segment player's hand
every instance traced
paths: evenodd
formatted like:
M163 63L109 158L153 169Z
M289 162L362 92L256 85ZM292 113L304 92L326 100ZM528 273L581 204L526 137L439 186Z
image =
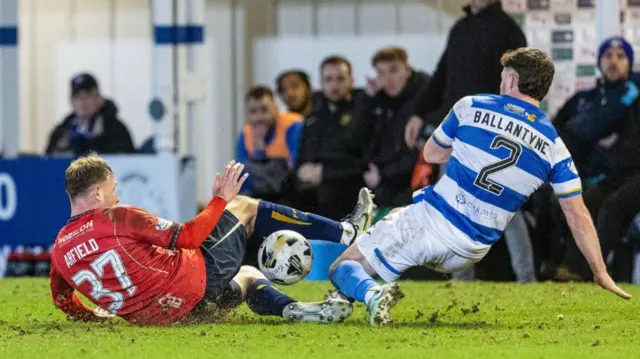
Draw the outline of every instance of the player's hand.
M228 203L232 201L239 193L242 186L248 177L248 173L242 176L241 175L244 169L244 165L231 160L227 165L222 175L216 173L216 182L213 187L213 196L223 198Z
M413 115L409 120L405 128L405 142L409 148L415 148L419 135L424 123L423 119L418 116Z
M603 288L614 293L615 294L624 299L630 299L632 296L617 286L616 284L606 271L602 271L594 274L594 278L595 282L599 284Z

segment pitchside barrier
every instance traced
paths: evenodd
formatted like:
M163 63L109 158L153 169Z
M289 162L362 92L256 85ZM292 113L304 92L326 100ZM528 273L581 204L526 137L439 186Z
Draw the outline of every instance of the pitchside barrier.
M73 158L20 157L15 159L0 160L0 250L0 257L4 257L9 247L9 252L18 247L40 247L46 250L54 241L60 228L65 224L69 217L70 211L69 201L64 189L64 173ZM187 220L196 215L195 174L194 159L170 155L112 155L103 157L114 170L118 184L118 193L122 204L138 206L164 218L181 221ZM6 264L0 263L0 277ZM6 258L0 258L0 262L6 262Z
M0 278L6 276L46 276L48 272L48 257L46 253L53 243L59 230L68 220L70 212L69 202L64 189L64 173L73 158L20 157L16 159L0 159ZM118 184L118 194L122 204L137 206L163 218L184 222L196 215L195 175L194 160L172 155L115 155L103 156L114 170ZM326 280L329 266L344 250L346 246L320 241L311 241L314 254L314 264L307 280Z

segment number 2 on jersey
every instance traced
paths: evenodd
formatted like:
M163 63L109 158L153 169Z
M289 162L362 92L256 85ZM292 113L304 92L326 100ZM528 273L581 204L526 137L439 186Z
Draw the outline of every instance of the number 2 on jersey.
M489 147L492 149L497 149L501 147L508 149L510 152L508 157L499 161L488 165L481 169L476 177L474 184L484 190L496 195L500 195L503 191L504 187L488 178L489 175L502 171L516 165L522 153L522 145L504 136L496 136Z
M72 278L76 286L79 286L87 280L93 288L89 295L97 301L106 296L113 300L107 310L114 314L123 307L125 299L123 294L119 292L114 292L104 287L101 280L104 275L106 265L110 264L116 277L120 283L123 290L126 290L131 297L137 288L132 282L126 271L120 256L114 248L104 253L99 257L89 264L93 271L84 269L77 272Z

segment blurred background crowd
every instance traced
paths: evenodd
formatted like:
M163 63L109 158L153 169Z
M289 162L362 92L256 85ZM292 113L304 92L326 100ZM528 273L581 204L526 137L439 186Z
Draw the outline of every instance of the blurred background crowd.
M550 52L557 66L554 86L542 105L575 159L583 184L585 200L595 222L609 270L619 282L640 282L636 257L640 250L640 105L640 78L634 72L634 21L640 18L640 8L635 1L619 1L613 15L628 14L614 30L596 42L593 31L584 29L596 23L595 1L473 0L419 5L441 9L453 7L451 21L440 41L424 40L433 64L419 63L426 56L412 56L413 42L376 41L373 53L352 57L346 43L335 36L336 47L328 52L324 44L318 60L291 67L271 66L276 76L244 86L231 127L213 121L211 136L196 135L193 129L182 130L188 141L174 141L169 152L194 155L201 148L216 150L220 141L227 149L221 152L245 164L251 176L242 189L243 194L289 205L339 220L351 212L359 189L364 186L373 190L378 207L376 221L395 207L411 204L413 191L436 182L444 167L423 162L420 149L455 102L465 96L480 93L499 93L501 65L498 60L505 51L525 46L535 46ZM513 280L524 283L543 280L574 281L590 280L588 266L574 243L549 185L542 187L509 224L502 240L480 264L447 277L420 268L404 275L406 279ZM43 153L51 157L77 156L92 150L105 154L156 155L165 151L162 128L134 143L127 116L120 115L117 104L125 99L108 97L101 85L102 79L90 70L74 73L68 84L71 110L49 133ZM46 244L33 251L15 247L5 250L7 275L46 275ZM211 172L203 178L212 178L216 165L208 164L198 170L198 187L203 186L202 171ZM293 51L281 63L294 64L300 52ZM589 41L578 42L581 31L592 37ZM251 263L257 249L251 247L246 258ZM203 159L196 156L198 167Z

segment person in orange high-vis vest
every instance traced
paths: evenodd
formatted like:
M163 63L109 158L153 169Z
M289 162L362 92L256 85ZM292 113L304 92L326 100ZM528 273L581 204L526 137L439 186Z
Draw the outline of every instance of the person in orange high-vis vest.
M280 191L286 179L289 169L293 167L297 155L302 129L303 117L298 114L287 112L279 112L273 92L268 88L261 86L257 86L250 89L245 96L246 115L247 121L238 139L236 151L236 161L246 164L248 173L252 174L242 187L242 193L250 195L263 194L273 194Z

